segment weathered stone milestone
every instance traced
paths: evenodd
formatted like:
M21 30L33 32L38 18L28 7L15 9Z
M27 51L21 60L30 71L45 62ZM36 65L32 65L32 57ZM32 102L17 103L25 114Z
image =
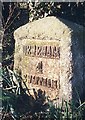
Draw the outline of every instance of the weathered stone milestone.
M14 32L15 44L14 66L14 70L18 70L22 72L21 73L23 79L26 83L27 86L30 90L30 92L33 96L33 89L37 89L36 90L40 89L44 92L45 90L46 95L50 97L50 99L54 99L55 97L59 98L59 100L65 99L65 100L78 99L74 97L76 96L76 94L75 87L79 93L80 97L84 96L83 95L84 81L83 83L84 79L83 73L84 69L83 65L84 61L84 54L83 50L84 44L84 37L83 33L85 32L83 27L74 23L58 18L54 17L48 17L35 21L31 23L27 23L27 24L19 28Z

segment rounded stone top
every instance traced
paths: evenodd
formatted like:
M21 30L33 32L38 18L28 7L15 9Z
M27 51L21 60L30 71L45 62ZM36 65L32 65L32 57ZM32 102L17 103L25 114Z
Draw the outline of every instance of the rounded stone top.
M53 39L57 40L61 40L62 37L66 35L67 36L69 36L73 30L77 32L81 30L81 27L83 30L82 26L76 24L68 21L66 20L60 19L62 18L57 18L53 16L48 16L50 17L46 17L35 21L30 23L27 23L27 24L20 27L16 30L15 29L14 36L15 40L21 39L19 40L28 39L35 39L46 40L50 39L48 40L55 40Z

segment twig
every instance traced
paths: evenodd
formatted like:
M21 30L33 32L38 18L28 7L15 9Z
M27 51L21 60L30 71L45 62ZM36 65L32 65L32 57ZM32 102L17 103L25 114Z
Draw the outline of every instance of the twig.
M85 102L83 102L77 109L81 108L84 104L85 106Z
M12 87L3 89L3 90L7 90L16 89L17 87L18 86L14 86Z
M8 29L17 17L19 16L20 12L15 16L15 18L13 20L5 29L6 31Z
M13 14L16 7L16 5L13 9L13 10L9 16L4 27L5 29L7 25Z

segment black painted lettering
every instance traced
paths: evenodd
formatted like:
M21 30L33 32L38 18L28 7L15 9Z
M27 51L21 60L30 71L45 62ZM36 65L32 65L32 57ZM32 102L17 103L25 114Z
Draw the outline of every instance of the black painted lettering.
M51 79L48 79L48 87L51 87Z
M27 74L23 76L25 77L24 78L26 79L27 78Z
M41 56L42 48L42 46L38 46L40 47L37 47L37 56Z
M36 77L36 83L38 86L39 82L39 77Z
M45 56L47 56L47 46L45 46Z
M32 81L33 84L37 83L36 82L35 76L33 76Z
M27 46L27 51L28 55L31 55L31 46Z
M34 47L34 54L36 57L36 44Z
M47 52L47 46L43 46L42 51L42 57L45 57L47 53L46 50Z
M47 49L47 56L50 57L51 57L52 51L51 46L48 46Z
M32 83L32 74L30 77L30 83Z
M58 56L60 59L60 47L58 47Z
M47 86L47 78L43 78L43 86Z
M56 46L54 46L53 51L53 57L56 58L57 56L57 50Z
M52 88L56 89L57 87L57 81L52 80Z
M43 86L54 89L57 89L57 81L56 81L49 79L41 77L37 76L39 77L33 76L32 75L28 77L30 78L27 80L31 80L27 83L30 83L38 85ZM27 75L28 74L24 75L24 78L27 79Z
M40 79L40 85L44 84L43 83L43 79L41 77Z
M23 51L24 55L28 55L37 56L43 57L56 58L60 58L60 47L52 46L35 46L37 45L32 46L28 45L30 46L23 46Z

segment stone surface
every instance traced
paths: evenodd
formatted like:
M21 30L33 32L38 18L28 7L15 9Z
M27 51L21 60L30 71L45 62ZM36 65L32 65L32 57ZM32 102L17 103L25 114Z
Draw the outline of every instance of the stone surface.
M64 20L60 18L52 17L48 17L41 19L25 25L19 28L14 32L15 44L14 68L14 70L16 70L21 71L23 79L26 80L27 86L31 89L40 89L46 92L46 94L50 96L51 99L53 99L57 96L60 101L62 98L66 100L77 99L77 95L76 90L78 91L80 97L82 98L84 90L84 73L84 66L83 68L84 62L84 55L83 51L84 45L84 32L85 32L83 27L74 23Z

